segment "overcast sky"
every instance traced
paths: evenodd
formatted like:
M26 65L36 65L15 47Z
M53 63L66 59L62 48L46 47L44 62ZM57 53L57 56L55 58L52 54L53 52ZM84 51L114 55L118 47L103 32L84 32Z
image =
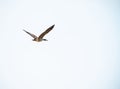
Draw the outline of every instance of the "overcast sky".
M0 59L0 89L120 89L120 44L120 0L0 0L0 54L1 52ZM24 29L28 31L37 35L37 36L49 27L53 25L54 23L55 25L54 29L44 37L49 41L38 42L40 43L32 41L32 37L25 33L23 30Z

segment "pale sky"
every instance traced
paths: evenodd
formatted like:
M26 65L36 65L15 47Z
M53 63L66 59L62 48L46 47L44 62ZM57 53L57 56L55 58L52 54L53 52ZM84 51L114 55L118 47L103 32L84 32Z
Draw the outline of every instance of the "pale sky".
M1 52L0 59L0 89L120 89L120 44L120 0L0 0L0 45L0 54ZM24 29L34 34L39 35L50 26L55 24L54 29L44 37L49 41L45 42L41 42L37 43L32 41L32 37L25 33L23 30Z

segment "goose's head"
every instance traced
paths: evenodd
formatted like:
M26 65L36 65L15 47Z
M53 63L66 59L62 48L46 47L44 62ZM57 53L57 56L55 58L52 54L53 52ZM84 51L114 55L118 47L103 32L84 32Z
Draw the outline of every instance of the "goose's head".
M42 41L49 41L46 39L42 39Z

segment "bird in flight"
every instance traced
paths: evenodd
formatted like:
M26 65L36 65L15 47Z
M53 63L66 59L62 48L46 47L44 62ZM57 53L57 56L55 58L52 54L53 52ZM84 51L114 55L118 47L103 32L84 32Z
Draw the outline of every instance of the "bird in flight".
M51 26L48 28L47 27L47 31L46 29L43 33L42 32L38 38L36 35L35 35L23 29L23 31L24 31L35 39L32 40L38 42L44 41L48 41L48 40L43 38L45 35L53 29L55 25L53 25Z

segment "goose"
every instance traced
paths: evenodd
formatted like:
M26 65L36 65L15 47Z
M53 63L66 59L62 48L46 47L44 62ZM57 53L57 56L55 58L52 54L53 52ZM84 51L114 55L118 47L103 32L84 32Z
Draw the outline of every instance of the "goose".
M46 30L37 37L37 36L23 29L23 31L24 31L35 39L31 40L34 41L39 42L43 41L47 41L49 40L42 38L53 29L55 25L53 25L48 28L46 29L48 30Z

